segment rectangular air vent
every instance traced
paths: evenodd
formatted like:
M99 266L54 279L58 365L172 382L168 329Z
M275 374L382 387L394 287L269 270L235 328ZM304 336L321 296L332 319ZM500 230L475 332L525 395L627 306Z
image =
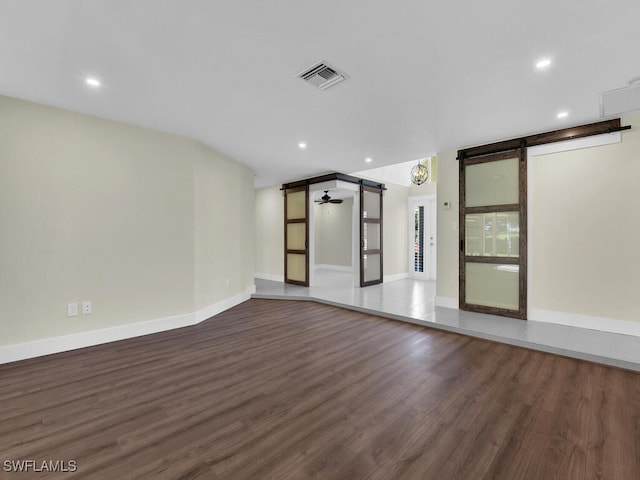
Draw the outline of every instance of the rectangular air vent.
M313 85L322 90L334 85L348 78L347 75L339 71L325 62L319 62L301 72L298 76L305 81Z
M632 83L627 87L613 90L602 93L601 98L601 116L606 117L636 110L640 110L640 82L637 81Z

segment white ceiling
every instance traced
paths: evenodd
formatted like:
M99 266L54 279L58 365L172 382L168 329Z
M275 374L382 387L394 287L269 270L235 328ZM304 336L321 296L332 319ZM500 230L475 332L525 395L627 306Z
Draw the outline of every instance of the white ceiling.
M333 171L350 172L427 157L440 151L599 120L599 93L624 86L640 75L638 59L640 4L639 0L541 0L525 2L510 0L459 1L303 0L0 0L0 93L194 138L252 167L259 187ZM346 72L351 78L323 92L299 80L296 74L321 59ZM534 63L545 55L554 61L547 71L536 71ZM83 83L88 74L99 78L104 86L93 90ZM565 120L555 118L560 109L570 112ZM306 151L298 148L300 140L308 144Z

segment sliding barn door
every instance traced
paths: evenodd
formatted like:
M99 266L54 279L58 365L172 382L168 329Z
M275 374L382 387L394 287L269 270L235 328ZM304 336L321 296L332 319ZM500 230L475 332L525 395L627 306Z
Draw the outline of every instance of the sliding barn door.
M360 185L360 286L362 287L382 283L383 279L383 247L382 224L382 189Z
M461 309L526 319L526 277L527 273L526 214L526 149L518 149L494 154L460 159L460 248L459 305Z
M298 285L309 286L309 254L308 245L309 227L308 223L309 197L308 186L285 189L284 224L284 235L285 241L284 262L285 282Z

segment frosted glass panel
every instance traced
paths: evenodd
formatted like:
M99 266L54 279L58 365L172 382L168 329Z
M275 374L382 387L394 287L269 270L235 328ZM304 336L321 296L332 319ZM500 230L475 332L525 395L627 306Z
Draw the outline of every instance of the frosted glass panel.
M519 257L519 212L499 212L498 213L470 214L465 216L465 247L467 256Z
M376 223L364 223L363 239L364 243L364 250L376 250L380 249L380 224Z
M494 205L519 204L519 158L509 159L465 166L465 203L467 207Z
M475 263L466 263L465 268L466 280L465 291L466 297L465 302L470 304L514 310L519 310L519 265L502 265Z
M301 254L287 254L287 279L296 281L305 282L306 280L306 266L305 255Z
M306 195L306 191L300 191L298 192L288 193L286 197L287 199L287 219L301 219L306 218L305 199Z
M291 223L287 225L287 250L305 250L306 246L306 225L303 223Z
M363 259L364 275L364 281L367 282L381 279L380 256L379 254L366 254Z
M363 193L363 218L372 218L376 219L380 218L380 193L376 192L372 192L364 190Z

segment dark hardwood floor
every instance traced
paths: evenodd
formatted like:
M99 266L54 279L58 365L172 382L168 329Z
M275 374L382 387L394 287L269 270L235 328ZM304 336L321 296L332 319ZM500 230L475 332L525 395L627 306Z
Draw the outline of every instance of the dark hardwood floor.
M95 479L345 479L349 480L444 479L567 480L603 479L640 480L640 374L389 320L309 302L251 300L197 326L56 355L0 366L0 478ZM7 460L76 461L77 472L6 473Z

